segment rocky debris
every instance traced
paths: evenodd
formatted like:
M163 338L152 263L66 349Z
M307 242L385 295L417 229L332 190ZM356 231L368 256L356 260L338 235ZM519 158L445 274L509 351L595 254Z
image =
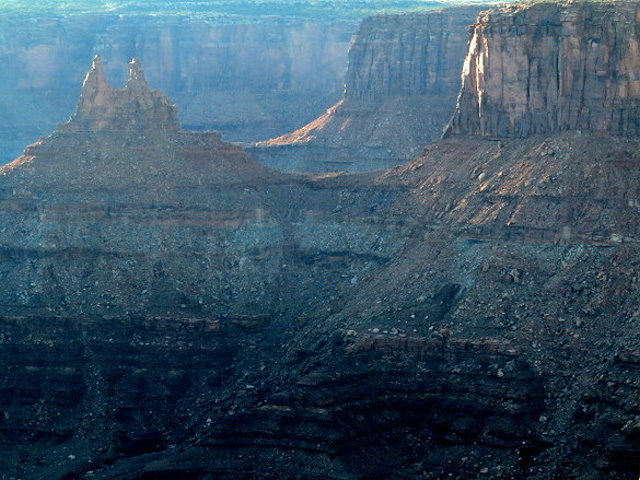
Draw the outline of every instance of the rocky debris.
M217 137L188 133L128 138L121 152L107 131L97 131L84 144L83 132L56 135L31 148L32 158L12 166L0 179L6 230L3 235L3 304L0 337L5 344L1 396L4 470L26 478L73 475L114 480L150 478L198 472L205 476L224 471L227 478L464 478L545 479L587 475L631 479L637 474L638 362L638 248L633 239L639 212L623 199L638 188L633 159L640 146L610 137L566 134L502 142L457 138L432 144L417 161L382 174L328 176L320 178L285 176L255 164ZM146 184L132 188L117 174L103 199L103 162L141 164ZM110 154L91 175L74 150ZM541 152L556 151L554 170L538 161ZM155 196L190 184L189 195ZM621 243L609 240L613 229L626 240ZM194 165L207 166L203 177L192 172ZM42 182L59 182L47 195ZM597 171L588 187L583 175ZM71 197L75 208L62 210ZM202 242L194 232L207 232ZM562 227L570 220L570 236ZM210 151L209 158L192 153Z
M391 167L416 157L424 145L439 137L452 110L459 90L460 72L467 47L468 25L474 22L481 7L455 7L423 14L405 15L381 15L368 18L363 21L349 51L349 63L346 75L344 97L323 115L294 132L260 143L249 151L260 161L268 165L285 170L318 172L337 171L365 171Z
M640 10L637 2L569 2L549 5L509 6L481 14L474 28L468 54L464 64L461 90L455 114L448 129L449 133L478 135L492 137L523 137L572 129L596 130L622 136L637 136L640 132L640 84L637 73L640 61L635 53L640 43L636 23Z

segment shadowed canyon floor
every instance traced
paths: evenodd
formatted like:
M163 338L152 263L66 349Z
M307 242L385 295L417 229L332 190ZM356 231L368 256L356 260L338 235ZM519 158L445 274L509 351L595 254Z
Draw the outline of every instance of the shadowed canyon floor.
M418 159L385 172L308 176L287 174L264 167L211 132L185 132L178 127L172 105L160 92L149 90L138 62L131 63L131 78L124 89L112 89L102 81L100 61L96 58L74 118L0 171L0 273L4 287L0 292L0 469L10 479L235 479L637 479L640 454L640 318L639 304L640 140L599 131L573 130L513 139L456 134L428 146Z

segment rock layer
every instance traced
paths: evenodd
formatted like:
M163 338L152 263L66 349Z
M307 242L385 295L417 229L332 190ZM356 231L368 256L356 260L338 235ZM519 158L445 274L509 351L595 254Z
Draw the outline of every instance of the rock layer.
M283 169L318 172L339 170L354 171L372 170L393 166L415 157L428 142L440 137L447 118L451 115L459 89L461 67L467 48L468 35L467 26L475 21L480 7L458 7L422 14L373 16L363 21L350 49L344 98L314 121L291 133L259 144L258 148L251 150L256 158L268 165Z
M463 82L457 108L449 129L450 133L502 137L524 137L538 133L547 133L571 129L585 129L605 131L615 135L634 136L640 134L640 86L638 49L640 45L637 23L640 13L637 3L576 2L567 4L535 5L527 8L512 6L482 14L476 24L463 71Z
M26 288L20 292L7 292L7 307L20 316L29 311L49 312L52 294L66 305L58 313L81 315L112 312L161 311L185 305L185 310L216 311L221 303L232 306L231 297L245 298L231 309L236 313L247 314L245 301L256 307L255 315L272 315L284 304L298 304L291 293L279 292L285 285L280 266L288 254L310 257L285 271L295 277L308 264L335 256L340 268L347 268L343 260L350 258L362 268L384 261L399 245L394 242L378 250L375 244L387 229L403 228L401 223L380 222L375 213L364 215L361 224L349 226L354 236L336 236L345 218L331 214L339 201L325 191L318 191L311 181L273 171L248 158L239 147L223 142L217 132L189 132L178 129L175 109L163 94L148 88L138 64L133 62L131 78L124 89L110 89L103 80L99 58L86 78L76 114L54 134L27 148L26 154L0 169L7 237L5 275ZM149 275L131 277L129 273L134 263ZM280 206L288 201L299 206L299 210L280 212ZM191 278L187 282L170 280L180 271ZM23 258L31 258L37 267L30 274ZM50 283L38 280L45 270L51 273ZM57 261L68 262L68 269L57 269ZM96 223L104 234L93 235ZM368 210L362 193L361 209ZM141 237L146 238L145 246L138 243ZM76 233L67 235L67 227Z
M214 133L138 127L142 123L126 121L124 129L80 128L77 114L68 125L27 149L27 153L0 171L0 278L0 470L7 476L28 479L146 480L167 478L206 479L443 479L637 479L639 453L640 267L640 140L615 138L606 132L574 132L503 141L458 136L429 145L419 159L386 172L354 175L297 176L266 169ZM125 110L140 97L117 97Z
M383 174L304 178L272 172L210 134L99 131L60 132L29 149L29 156L4 169L0 179L3 219L1 340L3 347L0 397L2 469L22 478L87 478L133 480L168 477L392 479L481 478L634 478L637 473L638 360L640 324L637 309L638 206L637 141L622 144L608 136L571 135L502 142L456 138L431 145L419 160Z

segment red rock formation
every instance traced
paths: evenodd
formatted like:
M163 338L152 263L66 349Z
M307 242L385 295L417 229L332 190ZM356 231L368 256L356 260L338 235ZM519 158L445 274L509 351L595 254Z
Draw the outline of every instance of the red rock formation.
M126 480L223 478L231 480L316 479L608 479L635 480L638 472L640 320L640 214L639 139L619 139L605 133L564 132L546 137L499 140L456 136L430 145L416 161L379 174L307 177L271 172L213 134L143 128L82 130L70 123L0 171L0 420L0 472L19 478ZM132 82L141 80L134 63Z
M83 129L95 131L102 130L152 129L177 131L179 127L176 108L162 92L150 89L139 61L134 58L130 64L130 76L124 89L113 89L108 85L105 75L101 57L97 55L94 59L92 67L85 77L77 110L67 125L70 129Z
M635 23L640 16L640 6L636 3L577 2L562 4L539 4L528 7L512 6L483 13L475 26L463 72L463 82L457 108L447 132L457 134L506 137L524 137L538 133L547 133L570 129L586 129L606 131L616 135L640 135L640 34Z
M481 7L457 7L415 15L384 15L367 18L362 23L349 52L349 63L346 75L344 97L324 114L296 131L261 143L252 153L265 164L286 170L321 172L341 170L362 171L386 168L414 158L427 143L440 137L454 106L459 89L460 70L467 49L468 25L474 21Z

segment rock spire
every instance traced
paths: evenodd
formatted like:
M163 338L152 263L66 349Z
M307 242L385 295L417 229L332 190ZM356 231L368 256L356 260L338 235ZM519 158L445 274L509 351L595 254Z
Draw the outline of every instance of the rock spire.
M67 124L69 128L97 131L102 130L179 130L176 108L162 92L150 88L145 78L143 69L139 60L134 58L129 65L130 76L124 89L112 89L107 82L101 57L97 54L93 60L92 66L85 78L76 112Z

